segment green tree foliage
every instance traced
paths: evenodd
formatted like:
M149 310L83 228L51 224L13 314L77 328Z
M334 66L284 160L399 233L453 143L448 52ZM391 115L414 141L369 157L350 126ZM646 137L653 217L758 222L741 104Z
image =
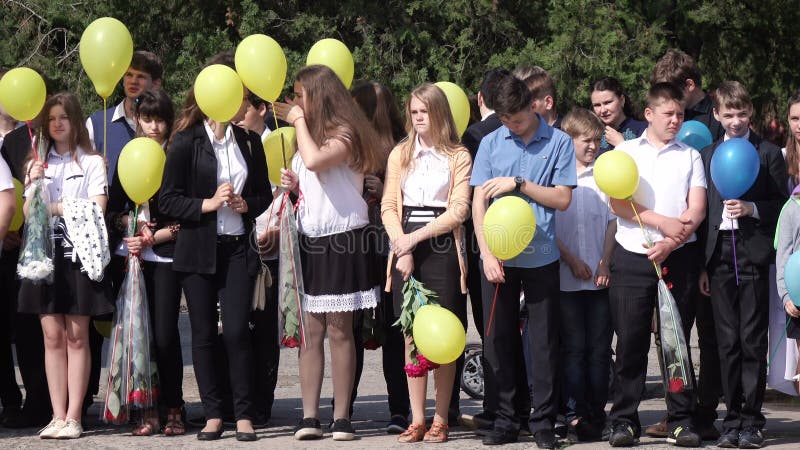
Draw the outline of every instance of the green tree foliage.
M143 2L116 0L85 2L30 0L1 0L3 13L0 20L0 67L30 66L39 68L56 81L58 88L77 92L87 113L102 106L80 65L77 46L84 28L94 19L108 15L120 19L130 29L136 49L148 49L162 57L165 65L165 87L179 104L205 60L219 51L232 50L246 36L257 32L271 36L283 46L290 67L285 92L289 94L293 74L304 64L307 51L318 39L333 37L342 40L353 52L357 78L385 82L402 100L421 81L454 81L470 94L476 91L486 70L493 67L513 68L524 65L539 65L549 70L557 82L559 110L565 111L573 105L588 106L588 85L593 79L607 75L618 77L640 106L653 64L669 47L679 47L696 58L704 75L704 87L709 88L726 79L739 79L751 90L759 118L784 117L787 98L800 84L796 63L800 58L800 44L795 36L800 14L794 0L767 0L746 3L736 0L526 0L324 0L310 1L288 0L171 0Z

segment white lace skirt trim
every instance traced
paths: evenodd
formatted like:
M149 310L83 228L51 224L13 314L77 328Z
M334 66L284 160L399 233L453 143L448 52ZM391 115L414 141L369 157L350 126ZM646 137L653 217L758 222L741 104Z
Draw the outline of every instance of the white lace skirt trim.
M303 310L307 312L317 313L334 312L343 312L361 310L375 307L379 298L379 289L376 285L374 288L359 292L342 294L310 295L306 293L303 297Z

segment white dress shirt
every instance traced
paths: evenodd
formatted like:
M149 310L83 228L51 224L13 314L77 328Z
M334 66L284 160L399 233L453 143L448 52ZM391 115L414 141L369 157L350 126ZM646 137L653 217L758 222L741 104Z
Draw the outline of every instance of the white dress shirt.
M675 138L661 148L654 147L648 139L647 129L641 137L621 143L616 149L627 153L635 160L639 174L639 184L633 198L636 202L661 215L677 218L688 209L688 195L691 188L700 187L707 188L703 163L698 151ZM618 217L617 242L625 249L634 253L644 254L648 251L643 245L645 241L638 223L635 219L631 221ZM653 243L660 241L665 237L658 229L644 225L645 232ZM695 242L696 236L693 232L686 242Z
M134 119L130 118L125 115L124 100L118 104L114 110L113 114L111 118L111 122L116 121L121 118L124 117L126 121L132 130L136 130L136 125ZM91 143L93 148L98 150L102 152L102 149L97 149L97 146L94 140L94 133L93 126L91 118L87 118L85 123L89 136Z
M402 187L403 206L420 207L447 207L448 195L450 183L450 175L449 158L432 147L424 147L417 136L409 170L402 182Z
M739 230L738 219L728 217L727 209L723 207L721 215L722 215L721 221L719 226L719 230ZM743 201L742 202L751 204L753 210L752 217L758 220L760 219L757 208L755 204L756 203ZM745 136L744 135L742 139L749 140L750 132L748 131ZM724 141L731 139L726 132L724 136Z
M217 186L228 181L233 185L235 195L241 195L248 173L246 163L237 143L230 124L226 125L225 133L222 140L217 140L212 129L205 121L204 126L213 148L217 161ZM217 235L243 235L245 231L244 223L240 214L235 212L226 204L217 211Z
M106 195L107 182L104 159L100 154L87 155L81 148L77 148L78 156L78 163L70 152L63 155L58 154L52 146L47 157L47 166L44 172L45 180L51 202L58 202L65 197L88 199L94 196ZM27 177L25 182L28 187L25 193L26 197L32 193L33 185Z

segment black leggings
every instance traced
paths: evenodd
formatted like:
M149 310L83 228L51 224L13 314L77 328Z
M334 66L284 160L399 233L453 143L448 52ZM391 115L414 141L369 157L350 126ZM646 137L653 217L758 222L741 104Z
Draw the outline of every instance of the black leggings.
M192 354L197 383L207 419L223 418L222 395L224 389L216 373L216 367L226 350L235 420L253 419L253 348L249 327L254 279L247 271L246 259L247 243L241 240L237 242L217 244L216 274L181 273L181 282L187 301L192 331ZM219 347L217 300L220 300L223 330L222 342L224 349Z
M183 377L183 363L178 323L181 294L181 288L178 275L172 268L172 263L163 263L144 261L142 266L147 294L151 325L153 332L153 348L155 352L159 376L159 384L160 396L158 400L160 405L166 408L177 408L183 405L182 385Z

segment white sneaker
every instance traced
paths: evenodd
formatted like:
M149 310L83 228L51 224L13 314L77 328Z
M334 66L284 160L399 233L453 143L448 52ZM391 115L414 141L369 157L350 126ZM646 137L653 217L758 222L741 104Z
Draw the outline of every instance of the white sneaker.
M75 439L80 437L83 431L82 427L80 423L73 419L67 419L64 427L59 430L56 436L57 439Z
M55 439L62 428L66 427L66 422L62 419L54 417L53 418L50 423L43 428L39 431L39 435L41 439Z

